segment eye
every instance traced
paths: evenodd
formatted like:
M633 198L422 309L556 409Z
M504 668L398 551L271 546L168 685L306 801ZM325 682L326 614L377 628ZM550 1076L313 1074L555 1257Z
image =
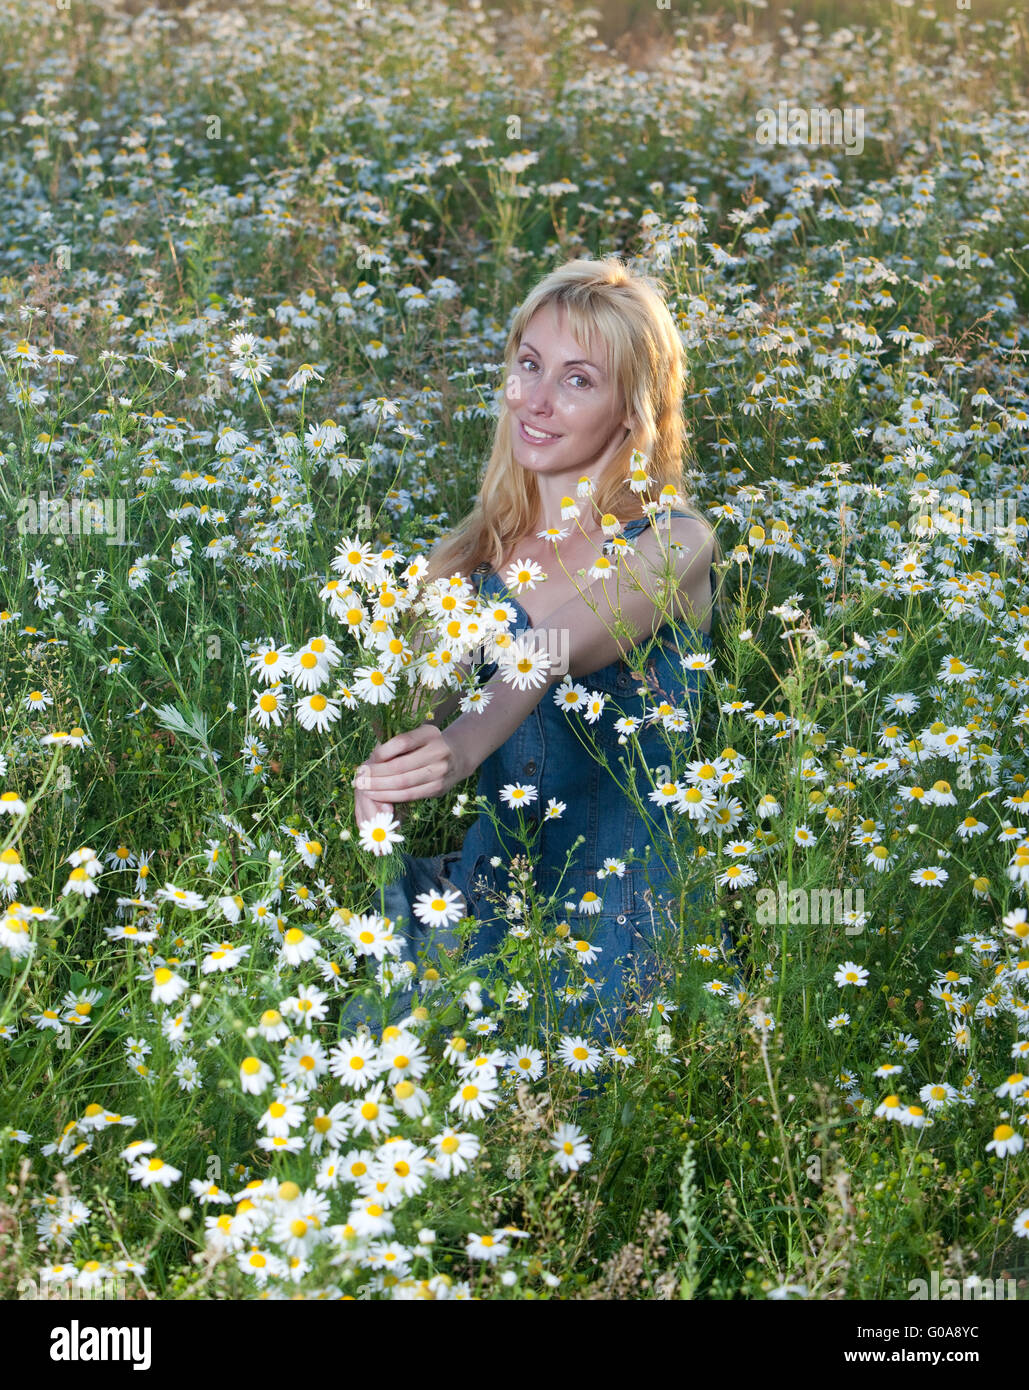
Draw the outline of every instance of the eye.
M527 365L533 367L536 365L534 359L527 357L523 357L518 360L518 365L523 366Z
M574 373L568 380L578 380L584 383L586 388L593 386L590 378L581 373ZM579 389L584 389L581 386Z

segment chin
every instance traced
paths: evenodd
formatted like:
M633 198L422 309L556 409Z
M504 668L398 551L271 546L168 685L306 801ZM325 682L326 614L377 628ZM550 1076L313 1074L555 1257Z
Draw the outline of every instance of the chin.
M520 466L531 471L552 471L550 457L534 456L532 450L523 446L522 450L517 448L513 450L513 456L516 463ZM563 470L570 466L559 462L558 469Z

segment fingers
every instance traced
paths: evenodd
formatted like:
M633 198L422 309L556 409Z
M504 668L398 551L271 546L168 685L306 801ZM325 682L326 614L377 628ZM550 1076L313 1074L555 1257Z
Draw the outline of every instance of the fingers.
M371 797L367 793L358 791L355 796L354 816L357 823L362 824L383 813L388 813L392 814L393 808L391 803L385 800Z
M366 819L380 809L393 810L394 803L403 803L441 795L453 784L453 752L437 726L428 724L395 737L376 747L366 761L355 770L355 816ZM377 808L370 812L357 810L370 806Z
M448 761L441 754L440 750L425 748L405 756L393 759L386 763L367 764L356 770L354 785L374 792L393 785L411 785L409 782L394 782L393 779L423 774L425 768Z
M408 754L420 748L440 736L440 730L433 724L423 724L413 730L397 735L383 743L376 746L371 756L376 761L388 761L398 756Z
M389 785L384 779L416 772L430 764L448 760L448 752L438 729L430 725L399 735L376 747L368 758L355 771L354 786L374 793Z
M392 801L416 799L427 796L438 795L444 788L450 764L437 760L405 772L372 773L368 775L367 793L376 799L387 798Z

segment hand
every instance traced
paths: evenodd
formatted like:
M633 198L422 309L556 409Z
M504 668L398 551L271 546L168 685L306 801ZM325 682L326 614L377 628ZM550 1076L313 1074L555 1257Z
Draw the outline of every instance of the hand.
M391 801L370 795L368 791L362 789L362 780L359 776L355 776L354 783L355 793L354 814L356 824L362 825L380 813L387 813L393 816L393 805Z
M364 764L357 769L355 777L355 816L360 823L380 811L391 810L394 803L412 801L444 794L464 779L468 772L444 733L434 723L426 723L412 731L398 735L375 748Z

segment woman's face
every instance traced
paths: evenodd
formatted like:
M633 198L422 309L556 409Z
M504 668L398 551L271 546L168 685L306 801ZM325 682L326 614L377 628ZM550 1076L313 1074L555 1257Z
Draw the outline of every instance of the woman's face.
M596 342L591 355L568 332L565 314L550 303L535 313L524 330L513 370L507 379L506 398L511 418L512 450L517 464L539 475L561 479L565 491L574 492L574 485L598 461L612 441L622 442L628 427L622 408L620 391Z

